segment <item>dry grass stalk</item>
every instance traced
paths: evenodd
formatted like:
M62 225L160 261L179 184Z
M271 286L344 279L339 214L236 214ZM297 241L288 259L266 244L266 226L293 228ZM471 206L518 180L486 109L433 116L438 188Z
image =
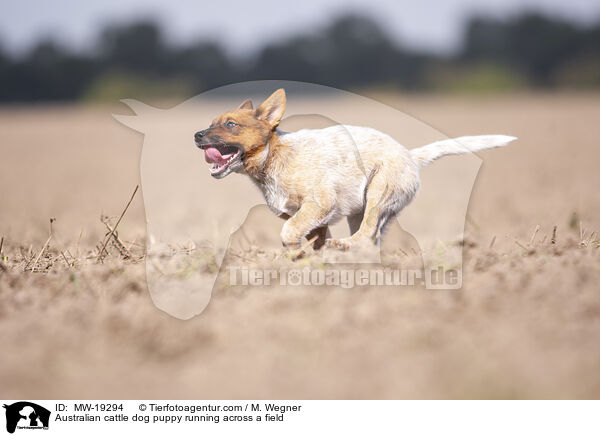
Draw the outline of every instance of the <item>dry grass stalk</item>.
M529 250L529 248L523 244L516 238L509 234L506 236L514 241L513 242L521 248L527 251Z
M398 247L398 250L403 253L406 257L409 257L409 254L404 250L400 247Z
M99 250L98 260L103 261L104 255L109 253L105 250L107 245L112 239L114 242L114 235L117 228L133 200L139 188L139 185L137 185L134 190L133 194L122 212L117 222L114 227L110 232L105 239L101 249Z
M4 240L4 236L2 236L0 240L0 271L6 272L7 270L7 268L3 265L3 261L6 259L7 260L8 258L3 255L2 251Z
M34 271L38 270L38 263L41 257L46 250L53 236L52 233L51 233L40 251L35 259L32 264L30 260L25 266L25 269L26 271L31 263L31 267L29 270Z
M83 232L83 228L82 227L77 241L76 248L76 258L79 258L79 251L80 243L82 236Z
M535 228L534 233L533 233L529 243L530 246L533 245L536 236L540 229L540 225L538 223Z
M318 239L318 235L316 235L309 240L298 249L293 251L294 252L290 252L283 250L279 255L275 256L274 261L284 257L289 257L293 259L298 259L304 256L305 250L310 246Z
M61 254L63 258L64 259L67 266L69 269L72 265L69 262L64 253L64 252L61 251Z
M303 251L310 246L312 246L314 242L318 239L318 235L316 235L305 243L300 249L300 251Z
M123 258L131 258L132 256L130 251L119 238L115 228L112 227L109 222L107 217L101 216L101 222L106 226L109 231L108 235L112 235L111 243L117 250Z

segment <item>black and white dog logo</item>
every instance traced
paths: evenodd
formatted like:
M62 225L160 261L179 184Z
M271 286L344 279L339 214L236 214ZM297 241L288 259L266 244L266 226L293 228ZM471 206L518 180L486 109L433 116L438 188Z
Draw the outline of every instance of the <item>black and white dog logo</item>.
M6 410L6 430L10 433L14 433L15 429L48 429L49 421L51 412L45 408L34 403L25 401L21 401L8 405L2 405Z

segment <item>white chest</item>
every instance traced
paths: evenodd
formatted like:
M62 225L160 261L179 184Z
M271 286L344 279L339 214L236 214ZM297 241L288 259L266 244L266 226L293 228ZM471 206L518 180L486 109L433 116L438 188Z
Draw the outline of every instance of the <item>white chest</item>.
M266 182L261 188L267 204L272 211L278 215L284 213L292 216L297 212L299 205L290 200L290 195L283 185L271 179Z

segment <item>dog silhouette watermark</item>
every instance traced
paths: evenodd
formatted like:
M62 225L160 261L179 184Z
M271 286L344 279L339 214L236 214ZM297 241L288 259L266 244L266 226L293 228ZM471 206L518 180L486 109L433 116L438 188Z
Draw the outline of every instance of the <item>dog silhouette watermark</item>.
M288 104L280 128L292 131L308 127L334 125L367 126L383 132L410 149L448 138L434 128L400 110L363 96L315 84L283 81L259 81L234 84L203 93L170 109L159 109L134 100L123 100L136 115L113 115L118 121L144 134L140 170L147 225L146 279L153 302L162 310L177 318L188 319L202 312L209 302L215 281L219 274L229 275L229 269L222 270L223 260L230 249L233 235L240 231L248 233L244 225L265 202L261 194L247 178L235 174L219 181L212 178L206 168L204 156L194 145L194 133L210 124L214 117L236 107L248 97L261 102L276 89L286 88ZM462 157L444 160L425 169L421 175L421 188L413 200L393 221L417 241L422 261L423 286L429 289L459 289L462 285L462 242L468 203L482 160L473 153L461 150ZM325 264L368 264L372 268L381 268L380 250L349 259L323 256ZM263 221L258 232L279 235L280 230L275 221ZM357 146L353 155L338 156L339 160L355 159L359 168L362 158ZM440 268L449 279L437 280ZM189 258L192 250L198 256Z

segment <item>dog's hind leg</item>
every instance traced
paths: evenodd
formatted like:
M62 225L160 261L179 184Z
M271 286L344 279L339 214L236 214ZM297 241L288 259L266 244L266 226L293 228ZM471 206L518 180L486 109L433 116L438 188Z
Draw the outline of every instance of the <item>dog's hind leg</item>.
M367 187L365 198L365 209L363 218L357 231L348 238L336 240L330 240L329 244L334 247L342 249L347 249L356 244L369 240L377 244L381 235L382 230L387 222L402 210L412 199L419 185L418 174L409 172L402 174L399 181L396 174L387 172L384 168L380 168L372 177Z
M392 192L388 185L385 175L382 171L377 171L371 178L366 190L365 199L365 207L362 220L357 231L347 238L337 239L333 239L329 241L329 245L341 249L349 249L351 246L363 241L369 240L376 241L380 218L384 211L385 206L390 200Z

